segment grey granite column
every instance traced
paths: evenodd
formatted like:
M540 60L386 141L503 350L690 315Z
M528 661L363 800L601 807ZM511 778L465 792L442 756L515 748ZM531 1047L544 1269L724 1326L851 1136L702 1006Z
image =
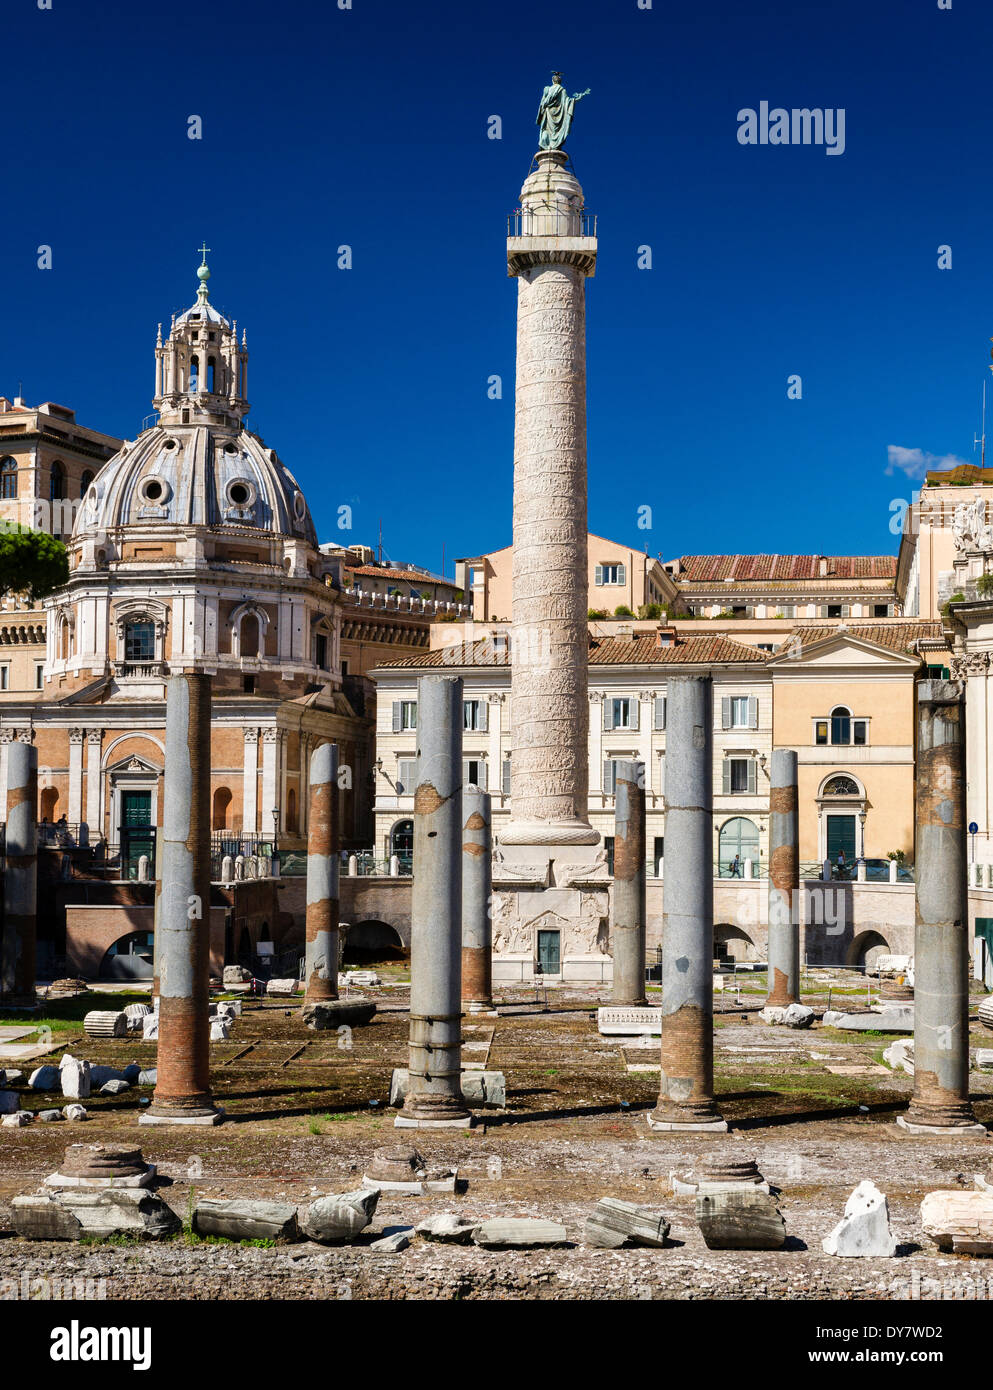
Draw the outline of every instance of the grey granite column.
M157 1082L151 1107L140 1117L139 1123L214 1124L223 1114L214 1106L210 1089L209 1066L210 777L211 677L196 672L172 675L167 681L164 798L158 927L161 940L159 950L159 1024L157 1054Z
M490 795L476 786L466 785L462 791L462 975L461 998L466 1012L471 1014L491 1011L493 1007L492 988L492 848Z
M665 808L666 864L662 953L661 1081L658 1105L647 1120L654 1130L727 1130L714 1104L713 1055L713 696L710 676L670 677L667 695L666 778Z
M37 748L16 739L8 745L7 768L7 806L2 949L0 953L0 1007L36 1008L36 979L37 811Z
M770 832L768 910L768 970L769 991L765 1007L786 1007L799 1001L799 925L794 919L794 907L798 899L799 876L798 839L798 759L795 750L775 749L770 758Z
M915 891L914 1093L906 1116L897 1116L897 1123L915 1133L942 1135L986 1131L975 1120L969 1098L968 986L969 974L969 921L967 891L967 852L965 706L963 684L951 681L925 681L918 684Z
M472 1121L461 1090L462 775L463 683L457 676L429 676L418 680L417 729L417 771L414 801L414 853L411 916L411 988L408 1092L394 1124L398 1127L468 1127Z
M325 743L315 750L310 760L310 799L309 803L306 913L305 1008L308 1004L336 999L338 995L339 925L339 863L337 850L338 752L336 744Z
M623 760L617 763L615 794L615 830L611 951L613 962L613 987L612 1000L615 1005L643 1005L647 1003L645 990L646 944L646 842L644 762Z

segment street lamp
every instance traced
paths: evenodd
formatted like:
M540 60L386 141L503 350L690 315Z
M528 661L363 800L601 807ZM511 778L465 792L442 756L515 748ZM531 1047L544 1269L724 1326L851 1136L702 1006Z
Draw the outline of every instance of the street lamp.
M859 817L861 837L861 850L860 857L864 862L865 856L865 827L867 814L864 809L859 812Z
M274 807L271 813L274 825L273 846L271 861L271 875L274 877L280 877L280 864L278 852L278 843L279 809Z

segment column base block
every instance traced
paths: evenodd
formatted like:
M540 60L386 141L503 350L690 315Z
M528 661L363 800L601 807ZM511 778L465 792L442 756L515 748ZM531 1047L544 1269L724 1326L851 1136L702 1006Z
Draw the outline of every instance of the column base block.
M728 1132L729 1127L726 1121L720 1118L709 1121L681 1121L657 1119L650 1111L646 1117L649 1127L655 1132L706 1132L723 1133Z
M468 1129L473 1127L475 1123L475 1117L471 1115L447 1119L422 1119L414 1118L400 1114L395 1117L394 1127L404 1129L414 1128L419 1129Z
M957 1125L941 1126L917 1122L902 1115L896 1117L895 1123L910 1134L923 1137L954 1138L970 1135L989 1137L989 1132L985 1126L978 1122L967 1122Z
M172 1125L195 1126L212 1126L222 1123L226 1114L221 1106L209 1112L193 1114L184 1114L178 1111L174 1114L145 1112L139 1116L138 1121L139 1125L158 1126Z

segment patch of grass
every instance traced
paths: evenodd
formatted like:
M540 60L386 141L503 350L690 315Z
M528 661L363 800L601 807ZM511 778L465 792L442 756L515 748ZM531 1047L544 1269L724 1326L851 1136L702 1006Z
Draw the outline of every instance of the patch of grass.
M130 1247L139 1245L143 1243L142 1238L138 1233L116 1233L105 1236L92 1234L79 1236L79 1243L87 1245L102 1245Z

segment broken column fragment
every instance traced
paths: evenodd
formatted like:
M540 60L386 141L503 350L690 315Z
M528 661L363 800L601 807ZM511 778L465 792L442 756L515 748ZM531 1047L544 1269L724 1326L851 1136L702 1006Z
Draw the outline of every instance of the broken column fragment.
M338 999L339 920L339 871L337 823L338 791L337 787L338 755L337 745L326 743L315 749L310 761L310 793L306 890L306 918L305 1005Z
M210 831L210 678L200 672L172 675L167 682L164 800L160 886L157 1082L151 1107L139 1117L139 1123L215 1124L223 1114L213 1103L210 1090L208 997L209 981Z
M916 817L915 918L914 1094L906 1114L897 1117L897 1123L913 1133L939 1136L986 1131L976 1123L969 1098L968 992L969 988L969 917L967 893L967 846L965 715L964 687L960 682L934 680L918 684Z
M489 1012L493 1008L492 985L492 840L490 795L477 786L467 785L462 789L462 971L461 996L466 1012L470 1014Z
M795 919L795 906L799 889L797 753L789 749L774 749L770 760L769 870L768 905L768 967L769 991L766 1007L786 1007L799 1003L799 977L800 971L799 926Z
M428 676L418 680L417 781L414 798L414 856L411 913L411 975L409 1057L409 1084L401 1112L394 1121L397 1127L468 1127L472 1122L461 1087L462 817L462 769L463 683L457 676Z
M667 701L666 806L666 870L662 945L661 1082L658 1104L647 1120L653 1130L727 1130L714 1102L713 1032L713 860L712 783L713 711L712 680L710 676L682 676L669 679Z
M613 962L613 982L612 1001L614 1005L637 1006L646 1005L645 980L647 928L646 905L646 862L645 775L644 762L621 759L616 766L614 866L612 904L611 951Z
M0 1006L33 1009L37 1006L35 983L36 960L37 840L37 748L15 739L7 747L7 797L5 863L3 878L3 922L0 931Z

